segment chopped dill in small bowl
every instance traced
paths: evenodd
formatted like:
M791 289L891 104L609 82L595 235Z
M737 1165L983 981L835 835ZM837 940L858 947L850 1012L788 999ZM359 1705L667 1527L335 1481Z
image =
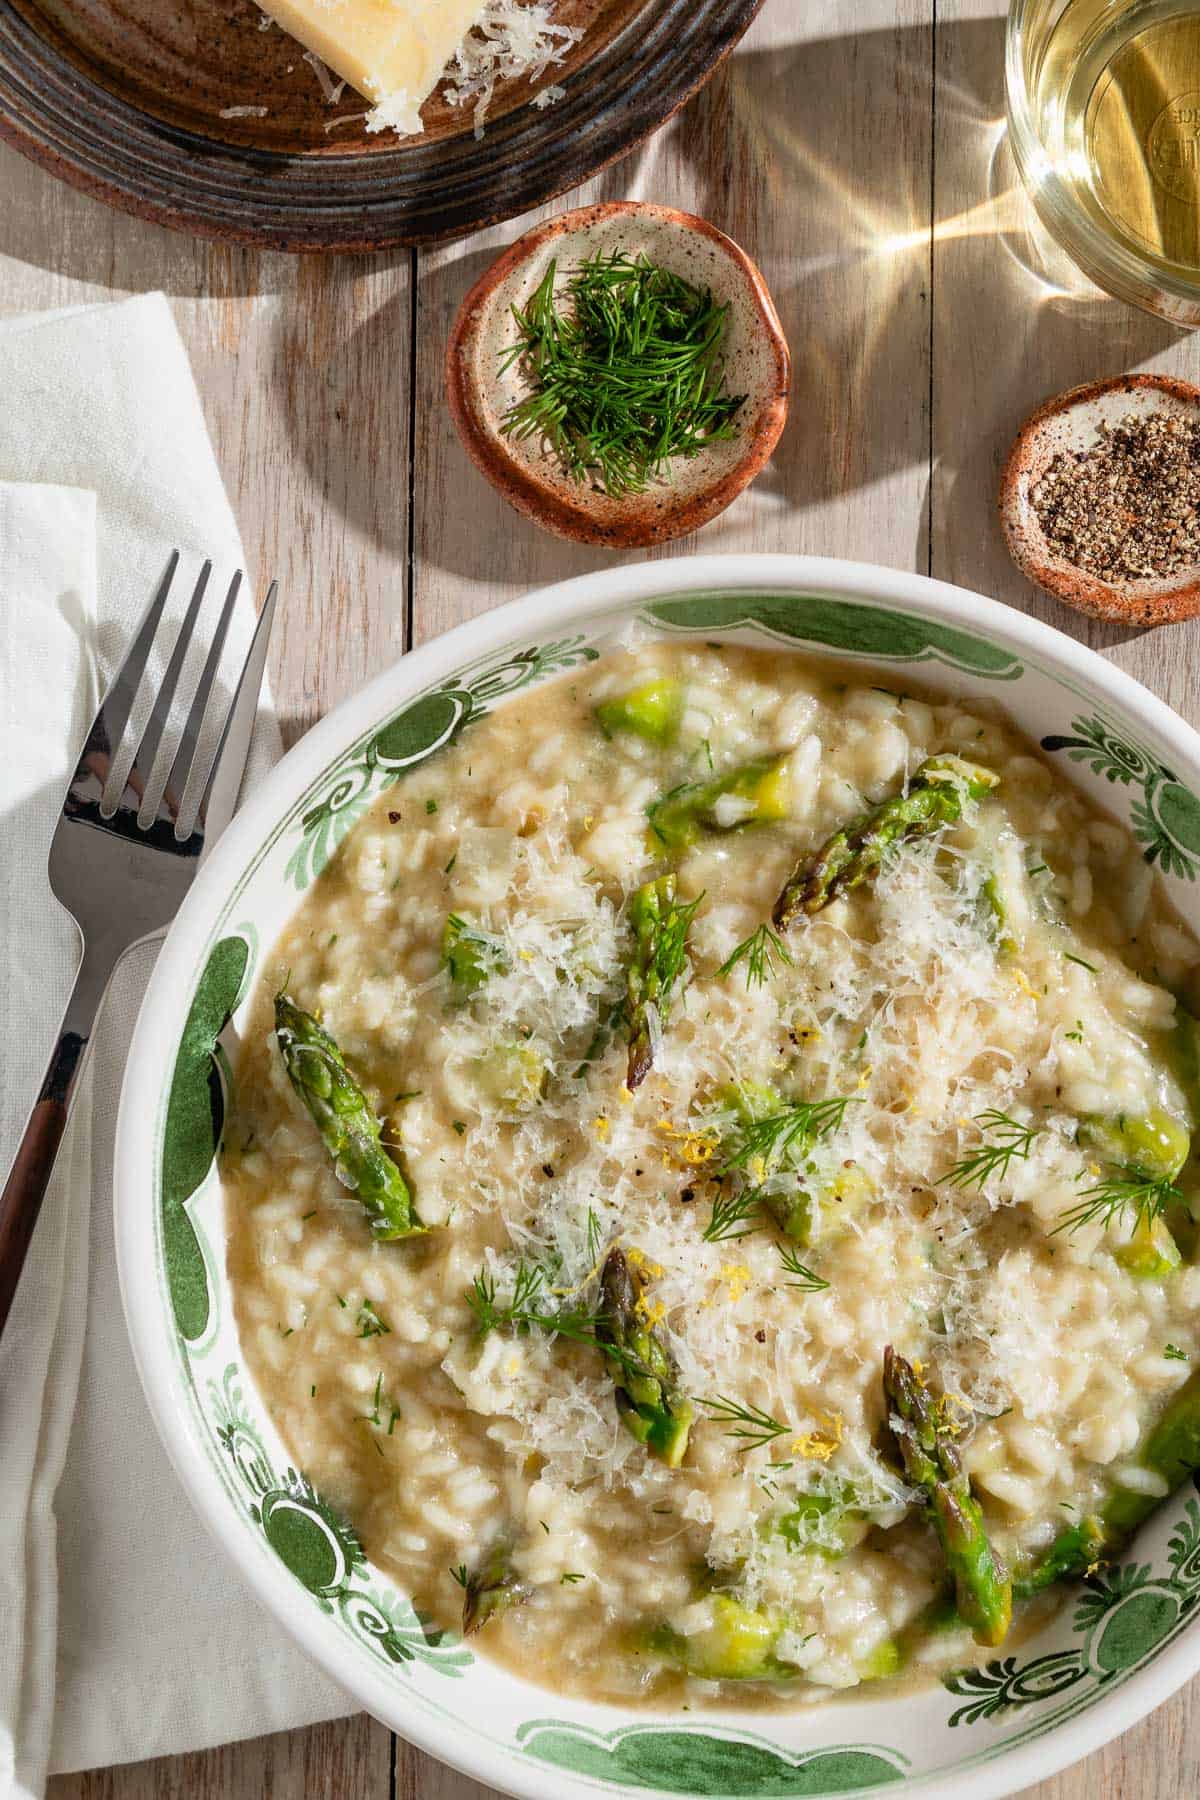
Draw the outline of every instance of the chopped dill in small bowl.
M536 436L548 443L573 479L597 483L609 496L643 492L653 478L662 478L672 457L691 457L716 441L732 439L747 395L726 393L723 348L730 305L644 256L616 250L592 254L559 282L557 260L552 261L527 306L511 308L519 338L501 356L502 372L518 362L532 390L508 409L501 429L519 440Z
M703 526L729 506L771 459L786 421L790 381L788 345L764 278L746 252L705 219L648 202L614 202L567 211L529 230L480 275L461 303L446 349L446 391L451 413L467 454L506 502L544 528L570 540L616 548L638 548L672 540Z

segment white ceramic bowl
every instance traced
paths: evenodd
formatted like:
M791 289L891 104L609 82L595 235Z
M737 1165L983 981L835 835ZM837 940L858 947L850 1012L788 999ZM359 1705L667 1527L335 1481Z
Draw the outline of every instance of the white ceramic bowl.
M1191 1484L1162 1505L1120 1564L1079 1589L1050 1629L986 1666L913 1696L865 1686L835 1703L778 1714L729 1711L669 1715L579 1703L521 1681L456 1642L425 1630L405 1595L367 1563L353 1535L290 1464L240 1357L223 1260L222 1198L212 1156L220 1093L213 1039L235 1039L247 985L307 884L370 798L507 695L591 658L632 617L660 631L850 657L935 690L993 697L1083 788L1129 824L1194 928L1200 929L1200 738L1159 700L1070 638L989 600L918 577L873 567L782 556L703 557L615 569L546 589L459 628L393 666L311 731L246 804L202 871L163 948L136 1031L120 1111L115 1188L117 1241L126 1313L143 1382L160 1431L192 1501L254 1589L310 1655L371 1712L430 1753L511 1794L546 1800L640 1792L765 1800L856 1793L991 1800L1042 1778L1130 1726L1200 1668L1200 1508Z

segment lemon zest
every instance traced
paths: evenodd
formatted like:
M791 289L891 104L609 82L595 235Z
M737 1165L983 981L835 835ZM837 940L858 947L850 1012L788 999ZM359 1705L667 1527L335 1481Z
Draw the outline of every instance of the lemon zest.
M1025 972L1017 964L1012 971L1015 983L1020 988L1030 997L1037 1000L1039 996L1036 989L1032 986Z
M842 1415L836 1412L824 1412L817 1415L819 1422L817 1428L800 1436L793 1442L793 1452L811 1460L828 1461L839 1447L843 1437L844 1423Z
M746 1264L722 1263L718 1279L728 1288L731 1303L736 1304L741 1298L752 1280L752 1272Z

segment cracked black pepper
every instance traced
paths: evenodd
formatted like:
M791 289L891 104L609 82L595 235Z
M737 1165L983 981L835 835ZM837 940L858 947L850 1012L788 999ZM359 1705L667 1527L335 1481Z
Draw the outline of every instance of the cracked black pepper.
M1127 416L1114 426L1102 426L1097 441L1086 450L1058 452L1030 494L1032 504L1050 549L1083 572L1113 583L1169 578L1200 561L1200 423L1163 411Z

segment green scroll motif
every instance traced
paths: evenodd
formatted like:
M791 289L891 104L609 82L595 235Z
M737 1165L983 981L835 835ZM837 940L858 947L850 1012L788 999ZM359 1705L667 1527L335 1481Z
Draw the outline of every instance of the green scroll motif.
M453 1638L436 1627L405 1598L366 1579L366 1556L353 1529L319 1494L305 1476L289 1468L281 1478L273 1468L266 1447L245 1406L236 1363L227 1366L220 1386L210 1379L208 1386L220 1446L228 1456L249 1497L248 1510L270 1548L323 1611L336 1614L353 1636L383 1660L395 1667L420 1662L448 1676L460 1677L475 1658Z
M211 1308L208 1273L203 1248L185 1205L206 1178L219 1148L224 1124L225 1098L219 1061L219 1038L237 1005L250 962L250 945L241 935L221 939L213 948L200 978L182 1034L169 1093L163 1141L160 1190L164 1265L177 1329L184 1340L194 1344L208 1332Z
M967 1701L949 1717L950 1726L972 1725L982 1719L1003 1723L1015 1708L1050 1700L1078 1687L1081 1698L1093 1699L1098 1691L1141 1664L1184 1627L1200 1605L1200 1504L1190 1498L1168 1546L1169 1573L1157 1578L1148 1564L1129 1563L1096 1573L1085 1581L1076 1604L1072 1627L1082 1638L1078 1645L1020 1662L1015 1655L990 1661L984 1667L956 1671L943 1679L949 1691Z
M287 863L286 874L298 891L304 891L320 873L354 824L362 817L378 794L404 774L456 740L464 728L486 714L496 701L538 681L549 674L596 659L598 651L578 635L521 650L462 681L454 680L413 700L338 764L325 779L318 800L300 819L301 840Z
M759 1738L696 1728L635 1725L603 1733L566 1722L533 1720L520 1728L518 1738L529 1755L574 1774L670 1795L743 1796L757 1800L799 1800L803 1797L850 1794L903 1780L908 1762L898 1752L874 1746L838 1746L789 1753Z
M1065 751L1069 760L1086 764L1092 772L1115 784L1141 787L1142 798L1132 803L1129 822L1136 838L1143 845L1146 862L1159 864L1166 874L1193 881L1200 863L1200 800L1165 765L1127 735L1108 725L1101 717L1094 715L1072 720L1072 735L1052 735L1042 738L1042 747L1051 753Z
M914 662L934 660L961 671L997 680L1015 680L1022 672L1021 662L1010 652L973 634L915 615L864 602L801 594L747 595L725 593L682 597L655 602L645 610L655 622L679 631L712 632L756 625L778 638L816 644L858 655Z

